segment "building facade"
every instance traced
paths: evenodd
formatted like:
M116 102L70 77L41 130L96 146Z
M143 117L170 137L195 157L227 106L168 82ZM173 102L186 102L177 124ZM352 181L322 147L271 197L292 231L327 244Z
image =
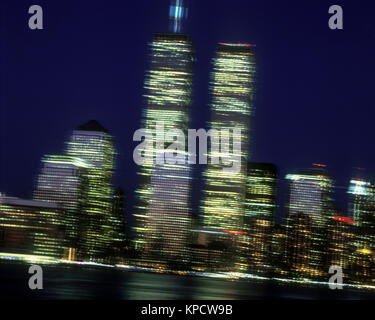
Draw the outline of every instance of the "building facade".
M112 199L113 193L112 182L112 178L114 170L114 159L115 151L112 137L105 128L100 125L97 121L93 120L80 126L75 129L67 145L66 155L80 159L88 163L90 167L87 170L86 180L85 203L81 211L81 224L79 242L79 258L85 260L103 260L107 255L111 242L111 228Z
M352 258L351 271L351 279L354 283L361 284L374 284L375 268L374 257L375 259L375 186L368 180L361 177L359 178L357 173L356 177L351 178L348 190L349 206L348 210L354 221L354 228L356 236L354 243L354 250Z
M275 218L277 170L274 165L265 163L257 163L249 162L247 172L247 185L245 205L244 230L248 235L249 243L244 245L244 262L247 266L248 271L253 273L265 275L269 274L272 270L271 259L271 248L272 234Z
M191 178L189 165L182 166L170 165L166 165L157 166L151 178L151 183L150 187L152 192L148 209L148 214L149 220L145 234L145 245L142 257L144 262L148 261L153 263L157 262L169 266L180 268L187 266L190 260L189 242L189 238L191 227L191 215L189 203Z
M250 116L253 103L255 88L255 54L253 45L220 43L213 64L214 69L212 75L211 90L211 113L210 130L216 130L221 133L220 141L211 139L207 168L204 173L205 183L201 208L201 213L203 217L203 225L205 229L216 229L218 233L216 240L220 241L220 237L227 244L227 234L221 231L228 230L239 232L243 232L243 221L245 210L248 152L250 125ZM239 256L237 243L243 242L233 233L234 245L233 250L235 257ZM230 150L234 150L233 146L240 147L239 154L234 154L230 162ZM213 157L221 156L219 163L213 163ZM224 170L231 166L238 169L233 171ZM232 259L233 263L237 265L236 259Z
M66 258L74 260L77 258L77 252L82 220L82 211L86 205L87 197L87 184L88 170L91 167L89 163L79 158L63 155L49 155L42 158L43 166L39 175L33 197L34 200L55 203L64 209L63 223L65 230L65 239L68 244L68 249L66 253Z
M333 184L332 179L324 168L315 168L310 170L300 172L296 174L288 174L286 177L289 182L289 199L287 207L287 237L286 254L287 266L290 276L294 278L311 279L319 279L326 276L327 272L325 262L325 249L327 246L327 239L326 235L328 220L334 213L332 201L332 190Z
M354 257L356 249L355 244L357 239L356 230L353 219L343 216L333 216L329 219L328 224L327 233L328 243L326 251L327 257L326 271L332 266L338 266L342 268L343 274L343 279L344 283L348 283L351 279L352 274L355 261Z
M66 248L67 244L64 238L65 233L63 219L65 212L55 203L20 199L11 197L1 196L0 199L0 251L8 253L41 256L57 259L63 258L64 251Z
M146 248L148 253L151 244L146 244L146 237L151 240L150 235L155 232L154 228L161 223L153 220L158 215L159 207L163 205L168 206L167 215L171 214L169 218L164 215L163 219L169 219L180 214L181 208L189 208L189 167L176 163L166 163L163 150L176 143L175 138L164 135L164 130L179 129L186 135L189 122L189 111L190 107L194 57L192 40L186 35L177 33L167 33L163 34L155 34L151 46L151 66L146 75L145 86L145 96L147 103L143 113L142 127L152 133L151 143L144 149L144 155L150 159L141 165L138 172L140 183L136 192L137 202L135 210L136 223L134 229L134 246L142 257ZM184 193L176 203L171 198L161 199L164 190L169 190L173 194L180 192ZM187 157L185 141L180 141L180 149L179 154L184 161ZM163 143L158 143L155 138L160 130L164 140ZM180 181L175 185L169 185L168 179L172 181ZM183 180L182 190L179 184ZM163 200L163 203L156 203Z

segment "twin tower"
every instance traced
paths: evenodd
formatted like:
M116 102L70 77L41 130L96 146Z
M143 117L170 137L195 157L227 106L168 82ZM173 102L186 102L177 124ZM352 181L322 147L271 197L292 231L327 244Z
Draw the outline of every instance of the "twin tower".
M156 261L188 263L192 232L198 233L198 238L209 242L213 241L238 245L234 235L243 231L244 208L250 126L250 116L253 103L255 87L255 66L254 45L247 44L219 43L213 63L213 71L211 75L210 94L211 119L208 128L218 130L229 129L231 142L236 138L241 142L240 169L236 174L226 172L221 164L213 164L209 161L213 154L208 153L208 162L204 171L205 184L202 192L200 212L202 220L198 227L192 223L192 215L190 201L192 178L190 165L145 163L139 167L140 185L136 191L137 203L135 210L136 223L134 228L136 249L140 252L142 262L151 265ZM163 122L165 130L178 129L187 132L190 112L194 58L194 49L192 40L188 35L181 33L183 20L188 16L182 1L174 0L170 8L170 32L155 34L151 46L151 63L145 79L145 95L146 105L143 110L142 127L156 133L158 123ZM155 157L159 150L154 134L154 148L145 151ZM235 129L241 129L240 137L233 137ZM166 138L163 148L175 142ZM228 147L232 150L233 146L230 142ZM189 156L186 150L184 156Z

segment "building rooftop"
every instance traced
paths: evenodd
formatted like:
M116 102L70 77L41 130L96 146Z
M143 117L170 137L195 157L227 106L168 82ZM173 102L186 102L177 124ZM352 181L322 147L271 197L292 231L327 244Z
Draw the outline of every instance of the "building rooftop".
M48 208L59 209L60 207L58 204L50 202L39 201L24 199L18 198L16 197L0 196L0 204L13 205L18 206L37 207Z
M77 127L75 130L84 131L89 131L102 132L109 133L108 130L103 127L98 121L94 120L90 120L90 121Z

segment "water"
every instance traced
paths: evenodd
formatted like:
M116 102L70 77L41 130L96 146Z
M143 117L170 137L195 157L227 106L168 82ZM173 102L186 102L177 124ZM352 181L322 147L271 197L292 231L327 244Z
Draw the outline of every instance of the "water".
M29 290L28 283L29 276L28 271L30 264L17 262L0 262L0 299L75 299L143 300L178 300L182 299L193 300L286 299L375 299L375 292L350 289L336 290L331 290L327 287L318 286L303 287L295 285L283 285L276 281L230 280L188 276L135 272L120 270L112 268L56 265L43 265L43 290Z

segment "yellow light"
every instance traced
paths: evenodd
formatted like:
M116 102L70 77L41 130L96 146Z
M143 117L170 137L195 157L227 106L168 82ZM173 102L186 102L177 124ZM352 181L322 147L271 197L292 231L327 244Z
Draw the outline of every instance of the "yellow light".
M371 254L372 252L372 251L366 248L362 248L364 249L358 249L357 251L363 254Z

